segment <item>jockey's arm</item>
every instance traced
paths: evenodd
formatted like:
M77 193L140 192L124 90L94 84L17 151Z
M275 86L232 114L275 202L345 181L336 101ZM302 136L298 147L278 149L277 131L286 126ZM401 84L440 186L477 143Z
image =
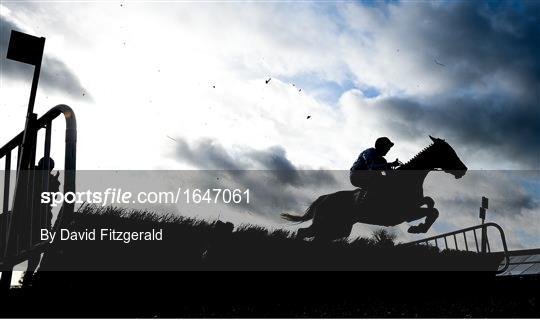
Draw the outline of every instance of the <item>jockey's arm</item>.
M385 170L389 169L389 167L387 163L371 163L368 167L368 169L373 170Z
M366 158L367 168L370 170L385 170L390 169L390 167L386 160L382 157L380 157L375 156L367 159Z

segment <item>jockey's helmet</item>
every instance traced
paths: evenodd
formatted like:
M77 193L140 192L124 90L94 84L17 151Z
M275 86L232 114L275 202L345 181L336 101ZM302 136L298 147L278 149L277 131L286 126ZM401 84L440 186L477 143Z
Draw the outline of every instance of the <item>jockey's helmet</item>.
M389 138L385 137L381 137L377 139L375 143L375 148L379 150L388 149L389 149L395 144L391 142Z

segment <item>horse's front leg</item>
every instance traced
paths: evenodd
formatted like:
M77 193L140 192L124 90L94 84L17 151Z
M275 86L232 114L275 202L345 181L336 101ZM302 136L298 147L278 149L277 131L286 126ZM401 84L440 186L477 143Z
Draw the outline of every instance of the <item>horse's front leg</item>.
M435 203L433 199L430 197L426 196L422 198L421 199L419 203L420 208L421 206L426 205L428 209L429 208L434 208Z
M436 208L418 208L415 217L411 218L409 222L425 217L425 221L416 226L411 226L408 230L409 233L426 233L434 223L440 214Z

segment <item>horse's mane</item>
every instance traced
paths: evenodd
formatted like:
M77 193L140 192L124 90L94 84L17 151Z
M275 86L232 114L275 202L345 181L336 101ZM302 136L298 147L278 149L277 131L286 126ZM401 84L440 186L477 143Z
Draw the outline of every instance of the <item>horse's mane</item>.
M402 165L397 168L398 169L403 169L410 165L422 157L428 151L436 144L434 143L431 144L423 149L414 156L409 160Z

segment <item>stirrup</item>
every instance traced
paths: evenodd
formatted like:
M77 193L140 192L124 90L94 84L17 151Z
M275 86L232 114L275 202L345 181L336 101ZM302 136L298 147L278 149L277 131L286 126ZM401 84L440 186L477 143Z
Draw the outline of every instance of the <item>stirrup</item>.
M354 197L355 202L365 201L367 198L367 194L368 194L367 190L366 190L362 188L357 188L359 189L355 192Z

